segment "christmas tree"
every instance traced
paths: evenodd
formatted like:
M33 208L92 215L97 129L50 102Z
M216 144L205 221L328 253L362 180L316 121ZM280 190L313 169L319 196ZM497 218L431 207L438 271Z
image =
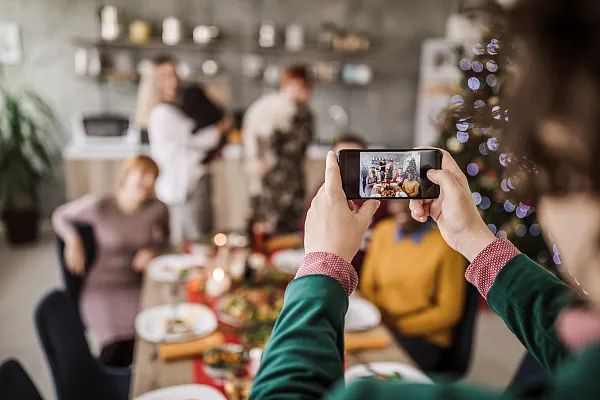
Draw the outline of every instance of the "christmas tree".
M519 184L518 176L511 175L512 168L506 168L512 163L520 162L516 157L506 151L502 142L503 133L509 126L509 112L503 104L503 97L507 81L511 75L508 67L510 63L509 52L502 34L497 34L471 46L459 46L457 50L459 57L459 67L463 74L460 84L455 94L451 97L448 108L444 111L439 146L448 150L468 177L473 199L489 229L498 237L508 238L524 253L545 266L560 265L560 258L555 247L550 251L545 244L540 227L536 220L534 207L519 199L515 192Z

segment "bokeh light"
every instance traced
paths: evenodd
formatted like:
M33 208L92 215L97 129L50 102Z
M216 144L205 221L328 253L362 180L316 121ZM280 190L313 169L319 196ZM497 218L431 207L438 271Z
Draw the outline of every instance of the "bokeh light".
M483 155L488 155L489 153L487 146L485 142L484 142L479 145L479 152Z
M476 111L480 111L484 108L486 104L484 100L479 99L474 102L474 108Z
M506 166L511 162L512 158L510 153L501 153L499 156L499 161L502 166Z
M499 47L500 47L498 42L497 41L495 42L491 41L487 46L487 50L488 54L493 55L497 55L498 53Z
M227 236L223 233L216 233L213 239L215 245L221 247L226 245L227 243Z
M462 96L458 95L455 95L451 97L451 104L452 104L456 106L460 106L464 105L464 99Z
M469 137L469 133L465 131L457 131L456 136L457 140L461 143L465 143L468 141Z
M508 235L507 235L506 231L502 230L500 230L496 233L496 237L501 238L502 238L506 239Z
M475 204L475 205L479 205L481 202L482 201L482 197L480 193L478 192L473 192L472 194L472 198Z
M499 146L499 142L497 138L493 137L492 137L487 140L487 145L488 149L492 151L496 151L497 150Z
M466 58L462 58L459 62L459 67L464 71L469 71L471 68L471 62L470 60Z
M487 226L490 231L495 235L497 231L497 229L496 225L492 224L488 224Z
M496 76L492 74L488 74L485 79L488 86L493 87L495 87L497 83L497 78Z
M548 252L545 250L541 250L538 254L537 256L538 262L542 263L542 264L547 262L548 260Z
M456 128L460 131L466 131L469 127L469 123L467 119L466 118L462 118L458 120L456 124Z
M508 186L507 181L506 179L502 179L501 183L500 184L501 190L504 192L509 192L511 190Z
M559 265L561 264L561 259L559 254L555 253L552 258L552 259L554 263L554 264Z
M490 60L486 62L486 67L488 71L493 73L498 71L498 66L497 62L493 60Z
M522 224L518 224L515 229L515 232L516 236L520 237L524 237L526 235L527 231L527 230L526 226Z
M480 61L476 60L472 62L472 66L471 66L473 71L479 73L483 71L484 67L482 63Z
M483 196L479 205L481 209L486 210L491 206L491 200L486 196Z
M468 175L472 176L476 176L479 172L479 166L477 163L473 162L472 162L468 164L466 168Z
M472 90L477 90L480 88L481 84L478 78L474 77L470 77L467 82L468 87Z
M539 224L537 223L535 223L531 225L529 230L531 235L534 236L539 236L541 233L541 228Z
M501 115L500 106L496 106L492 107L492 117L495 119L500 119L501 117Z
M477 43L473 45L472 50L475 55L483 55L485 51L484 47L481 43Z
M509 200L505 200L504 204L503 205L504 210L509 213L513 212L516 208L516 206Z

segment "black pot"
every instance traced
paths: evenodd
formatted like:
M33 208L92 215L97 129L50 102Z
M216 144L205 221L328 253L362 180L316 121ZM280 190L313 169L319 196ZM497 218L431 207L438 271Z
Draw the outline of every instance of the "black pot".
M6 229L6 237L8 242L14 245L32 243L38 239L39 227L39 211L35 209L14 210L6 209L2 213L2 218Z

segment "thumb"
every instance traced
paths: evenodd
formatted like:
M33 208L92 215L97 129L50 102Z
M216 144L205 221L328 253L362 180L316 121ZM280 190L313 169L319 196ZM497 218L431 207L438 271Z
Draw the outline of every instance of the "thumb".
M374 215L378 209L380 205L380 200L367 200L360 208L357 212L357 215L360 220L367 225L370 223Z

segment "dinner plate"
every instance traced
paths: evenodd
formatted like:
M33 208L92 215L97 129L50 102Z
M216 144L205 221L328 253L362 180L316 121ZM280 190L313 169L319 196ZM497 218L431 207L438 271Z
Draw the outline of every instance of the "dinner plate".
M372 329L378 326L381 322L381 314L377 307L369 301L359 296L354 295L349 297L349 306L345 318L345 331L350 332L364 331Z
M151 279L159 282L168 283L173 283L181 280L187 270L191 268L203 267L208 264L208 259L206 255L201 253L189 255L187 254L173 254L160 256L153 259L148 266L148 274Z
M407 364L396 362L371 362L373 363L355 365L347 369L345 373L345 381L348 384L360 378L373 377L374 373L388 375L396 373L400 374L401 378L397 380L413 383L426 383L430 384L434 382L429 377L419 370Z
M285 249L287 250L276 251L271 257L271 262L275 268L283 272L287 273L291 275L295 275L305 255L304 249Z
M138 335L143 339L152 343L167 342L175 342L188 340L207 335L215 331L217 327L217 320L213 311L205 305L186 303L181 303L172 305L162 305L150 308L143 311L136 317L135 324L135 328ZM169 319L180 319L185 321L193 330L188 333L166 333L166 324Z
M142 394L134 399L136 400L226 400L226 398L221 392L214 388L206 385L196 384L183 384L185 385L180 385L163 388Z

